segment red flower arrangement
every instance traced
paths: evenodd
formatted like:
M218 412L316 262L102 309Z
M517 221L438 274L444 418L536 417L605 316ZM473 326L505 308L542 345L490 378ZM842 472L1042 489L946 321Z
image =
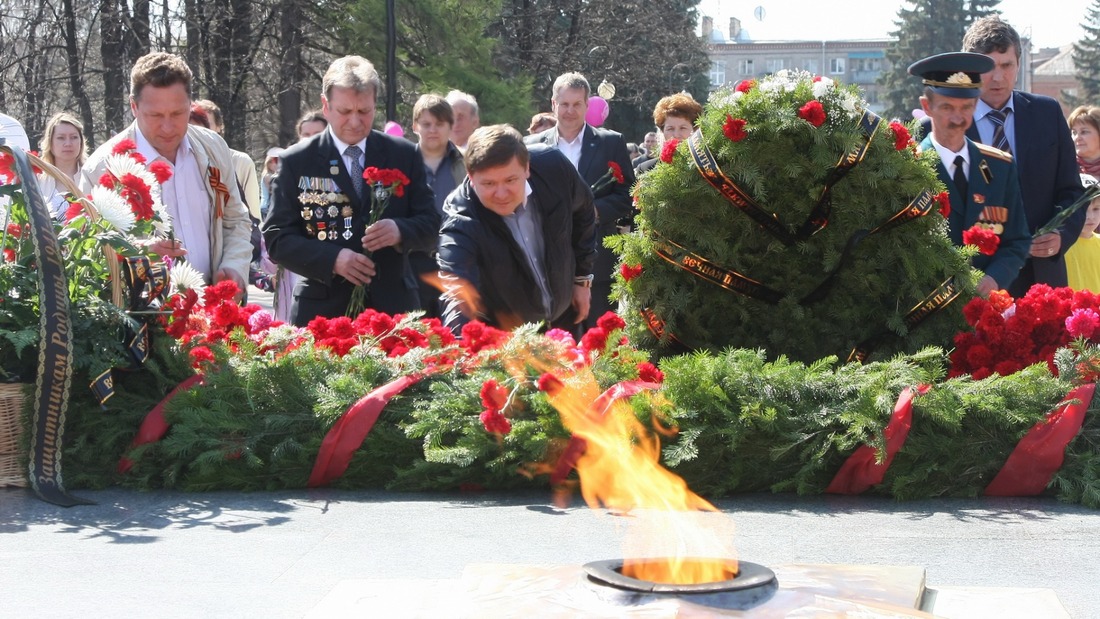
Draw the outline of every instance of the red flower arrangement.
M1056 349L1068 346L1075 337L1083 343L1097 343L1092 340L1100 326L1100 297L1088 291L1074 291L1069 288L1052 288L1044 284L1036 284L1025 296L1014 301L1003 291L995 291L988 299L974 298L964 309L964 316L974 330L959 333L955 338L949 377L970 375L977 380L994 374L1008 375L1036 363L1046 362L1051 372L1057 374L1053 359Z
M895 149L899 151L903 150L909 147L912 141L912 137L905 125L898 121L892 121L889 126L893 133L895 144Z
M799 109L798 116L808 122L815 127L820 127L826 120L826 114L821 102L815 99L808 102Z
M976 225L963 232L962 239L964 245L971 245L976 246L981 254L990 256L996 253L1000 242L1000 237L991 230L980 225Z
M672 163L674 154L680 141L674 138L666 141L661 150L660 156L660 160L665 163Z
M739 142L747 137L747 133L745 130L746 120L738 118L736 119L727 114L726 119L723 125L723 132L728 139L734 142Z

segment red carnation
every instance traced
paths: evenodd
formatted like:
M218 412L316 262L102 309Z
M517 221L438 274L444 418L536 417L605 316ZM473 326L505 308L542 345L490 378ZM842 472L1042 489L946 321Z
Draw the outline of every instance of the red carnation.
M3 257L5 262L15 262L17 258L15 251L11 248L3 248Z
M606 348L608 333L603 329L599 327L593 327L586 332L582 337L580 345L583 351L587 352L598 351L602 351Z
M988 299L990 305L997 313L1002 313L1012 306L1013 302L1013 299L1006 290L996 290L991 292Z
M948 192L944 191L935 195L934 198L940 205L939 213L946 219L949 216L951 211L950 200Z
M723 132L728 139L734 142L739 142L747 137L747 133L744 128L746 124L746 120L738 118L736 119L727 114L726 119L723 125Z
M537 381L537 389L550 395L553 395L559 391L564 385L558 377L550 373L543 373Z
M116 181L115 177L109 172L104 172L98 180L98 184L103 187L108 188L114 188Z
M799 117L807 121L815 127L820 127L826 121L826 115L823 106L819 101L815 99L808 102L799 109L798 113Z
M650 382L659 383L663 382L664 376L663 372L659 370L656 366L649 362L640 362L637 366L639 380Z
M494 379L488 379L483 383L480 394L482 405L489 409L496 411L503 410L508 400L508 391Z
M131 151L136 151L137 147L136 143L130 139L122 139L112 148L112 154L120 155L125 154Z
M735 88L737 92L745 93L749 91L756 86L756 80L750 80L743 80L739 82Z
M8 235L16 239L21 238L22 234L22 228L19 224L13 223L9 223L6 228Z
M597 320L597 327L602 329L608 333L625 328L625 323L619 315L611 311L608 311Z
M0 154L0 178L4 179L7 182L15 179L17 176L13 169L15 162L14 156L5 152Z
M962 239L964 244L976 246L981 254L986 255L992 255L997 251L1000 241L1000 237L991 230L984 228L979 225L976 225L963 232Z
M660 160L665 163L672 163L674 154L679 143L679 139L670 139L662 147L660 155Z
M172 177L173 173L172 167L166 162L161 160L157 160L148 165L148 169L156 178L157 182L162 184L168 181Z
M622 171L621 167L618 163L613 161L608 162L609 169L614 178L616 182L621 184L625 183L625 177Z
M199 370L204 363L212 363L215 361L215 357L210 348L203 346L198 346L189 351L192 367Z
M641 265L631 266L624 263L620 267L620 273L625 281L630 281L640 275L643 269Z
M480 415L480 420L487 431L496 434L508 434L512 428L509 420L504 415L497 411L489 410L484 410Z
M889 125L894 135L895 145L895 149L900 151L908 147L909 144L912 139L911 135L907 128L899 121L892 121Z

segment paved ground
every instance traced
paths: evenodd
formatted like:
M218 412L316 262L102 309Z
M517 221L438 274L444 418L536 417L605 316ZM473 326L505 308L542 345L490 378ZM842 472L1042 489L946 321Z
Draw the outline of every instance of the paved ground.
M75 493L99 504L65 509L42 503L26 490L0 490L0 617L303 617L342 581L352 579L457 579L470 563L577 564L622 556L618 544L624 519L576 504L563 510L551 506L549 494L501 495L433 495L319 490L270 493L213 493L139 492L119 489ZM799 497L788 495L749 495L717 504L736 521L738 550L742 559L764 564L829 563L925 566L930 586L1040 587L1053 589L1072 617L1100 617L1100 592L1095 585L1096 556L1100 556L1100 512L1047 500L941 500L901 503L879 498Z

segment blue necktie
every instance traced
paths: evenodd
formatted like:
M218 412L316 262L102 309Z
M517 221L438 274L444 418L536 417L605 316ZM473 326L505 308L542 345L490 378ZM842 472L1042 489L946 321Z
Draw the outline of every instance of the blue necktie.
M1011 148L1008 141L1005 129L1005 124L1007 121L1008 115L1012 112L1012 108L1006 108L1003 110L990 110L986 116L994 125L994 132L991 145L1000 150L1011 153Z
M352 145L347 148L344 153L351 161L351 163L349 171L354 188L359 198L363 199L364 180L363 175L364 171L364 167L360 160L363 152L358 146Z

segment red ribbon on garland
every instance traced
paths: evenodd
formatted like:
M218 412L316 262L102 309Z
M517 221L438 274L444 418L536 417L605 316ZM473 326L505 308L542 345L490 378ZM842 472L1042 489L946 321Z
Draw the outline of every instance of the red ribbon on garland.
M375 389L361 398L345 411L328 432L322 442L307 487L316 487L325 486L342 475L349 465L355 451L360 447L391 398L423 379L424 374L410 374L396 379Z
M592 414L602 416L607 414L612 404L619 400L631 397L647 389L655 390L661 388L659 383L637 380L620 382L607 389L590 405L589 409ZM568 444L559 457L551 473L550 479L551 485L557 485L563 482L576 465L580 458L585 452L587 445L584 439L575 435L570 437Z
M165 405L180 393L188 390L195 385L202 382L203 374L196 374L183 381L170 392L147 413L142 422L136 435L132 441L130 447L132 449L140 445L157 442L165 435L170 427L164 416ZM134 462L124 455L120 460L117 469L119 473L127 473L132 467Z
M1096 384L1088 384L1077 387L1068 394L1061 407L1051 412L1044 421L1037 423L1019 442L997 475L984 491L986 496L1031 496L1039 494L1048 486L1053 475L1063 464L1066 446L1080 431L1087 411L1095 394Z
M825 491L827 493L852 495L861 493L875 485L881 483L895 455L904 445L911 427L913 400L918 393L923 395L930 389L930 385L922 385L917 388L907 387L899 396L890 420L884 431L886 446L886 454L881 463L877 461L877 451L873 446L865 445L853 452L841 467Z

